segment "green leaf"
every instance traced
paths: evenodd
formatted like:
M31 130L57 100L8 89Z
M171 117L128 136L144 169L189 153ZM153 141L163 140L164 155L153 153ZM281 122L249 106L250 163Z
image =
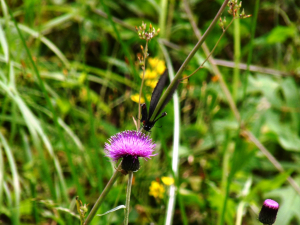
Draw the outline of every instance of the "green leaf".
M272 30L267 38L267 43L272 44L278 43L282 43L286 41L287 39L295 36L296 32L296 28L294 26L286 27L282 26L278 26Z
M247 200L250 201L256 197L254 196L256 196L263 192L267 192L278 188L282 186L286 181L286 180L290 175L292 172L292 170L290 170L283 173L278 174L276 177L272 177L272 179L267 180L267 179L260 181L251 191L247 197Z
M235 151L234 149L233 155L231 161L231 170L229 176L231 178L233 178L235 174L236 173L244 168L251 160L254 157L255 151L251 151L247 150L247 144L241 141L237 141ZM245 160L240 160L242 159L247 159Z
M279 85L275 80L270 77L259 74L258 73L256 77L253 77L249 76L249 85L248 92L252 93L253 95L255 92L259 92L261 93L267 98L268 102L272 104L272 106L279 108L282 106L282 102L280 97L278 93Z
M300 151L300 139L298 135L291 130L291 129L292 128L287 125L282 125L282 129L280 133L279 134L278 138L281 145L284 149L289 150L296 151Z
M203 206L203 201L202 197L198 194L191 191L187 189L180 188L180 194L185 205L196 205Z
M211 208L216 209L220 212L221 212L223 207L225 198L223 193L211 182L209 184L208 182L209 188L209 193L206 198L209 203ZM225 218L226 224L231 225L235 224L234 223L234 220L236 204L231 198L228 198L227 201L227 205L226 209ZM216 223L211 223L214 224L218 224Z
M290 112L292 120L292 124L291 124L294 131L299 132L299 119L300 113L297 112L297 109L299 109L299 98L300 98L296 84L294 79L289 77L290 78L285 79L282 84L282 89L283 93L288 109Z
M62 113L63 114L65 115L70 111L71 107L70 103L66 100L59 98L56 100L57 105Z
M300 139L298 135L294 129L288 124L282 123L280 123L280 120L279 115L270 110L269 109L266 113L266 122L270 130L274 132L277 136L277 138L281 146L286 150L296 151L300 151Z

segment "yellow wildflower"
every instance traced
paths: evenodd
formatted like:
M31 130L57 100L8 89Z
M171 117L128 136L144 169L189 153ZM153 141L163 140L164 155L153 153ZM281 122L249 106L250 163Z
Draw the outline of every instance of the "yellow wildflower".
M130 97L132 101L136 102L137 104L139 101L139 94L133 94L135 95L131 95L131 97ZM146 97L149 102L151 98L151 97L148 93L146 96ZM145 100L143 96L141 98L141 103L145 103Z
M145 74L145 79L155 79L159 77L159 75L162 75L166 68L165 63L164 61L157 58L149 58L148 60L150 67L150 69L146 69ZM143 73L143 72L141 72L140 76L142 79Z
M154 70L146 69L145 73L145 77L143 78L148 79L153 79L157 78L159 74ZM143 72L141 72L140 75L141 79L143 76Z
M149 190L149 195L153 196L153 197L162 199L164 195L165 191L165 190L164 186L156 181L152 181L151 184L151 186L149 188L150 192Z
M135 102L139 103L139 94L133 94L135 95L131 95L131 100ZM144 103L145 101L145 100L142 96L141 98L141 103Z
M162 177L161 179L164 184L168 186L169 186L173 184L174 184L174 178L170 177Z
M145 83L145 85L151 87L151 88L155 88L156 85L158 81L156 80L146 80Z
M152 68L153 69L159 74L161 75L165 70L166 68L165 63L164 61L157 58L149 58L148 61L150 65Z

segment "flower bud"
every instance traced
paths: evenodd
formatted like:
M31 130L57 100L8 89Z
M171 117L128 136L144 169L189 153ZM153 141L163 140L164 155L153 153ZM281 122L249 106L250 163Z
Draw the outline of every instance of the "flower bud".
M264 202L264 203L259 214L259 221L264 224L271 225L275 223L276 218L279 207L279 204L275 201L271 199L266 199Z

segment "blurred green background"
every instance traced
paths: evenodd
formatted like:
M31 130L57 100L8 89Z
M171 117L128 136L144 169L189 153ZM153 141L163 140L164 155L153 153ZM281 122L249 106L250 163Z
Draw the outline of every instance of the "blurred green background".
M168 0L122 1L8 0L1 0L0 23L0 224L81 224L76 216L75 197L77 196L91 208L115 169L115 165L105 155L103 148L109 137L121 131L135 128L132 118L138 116L138 104L130 98L138 93L141 82L137 56L141 52L140 45L145 45L144 41L139 39L134 27L146 23L161 29L160 35L149 42L150 57L166 61L160 46L166 47L172 66L176 72L198 40L193 30L183 1ZM213 55L216 64L227 85L241 118L241 124L235 117L229 105L228 97L221 88L219 76L209 62L197 74L179 84L178 93L180 101L180 132L178 190L173 224L221 224L223 213L225 220L224 224L260 225L257 219L259 210L265 198L271 198L279 202L280 208L276 225L300 224L300 196L287 180L293 178L300 186L300 78L300 2L296 0L282 1L244 1L242 8L253 17L235 21L222 38ZM141 160L142 168L134 175L131 202L130 224L164 224L169 186L160 181L163 176L172 176L172 151L174 116L173 101L164 109L169 115L158 122L150 134L156 143L158 155L147 161ZM192 0L189 3L196 26L204 33L224 1ZM98 212L102 213L125 203L126 177L122 176L117 182ZM123 210L101 217L96 217L91 224L123 224ZM184 75L190 75L207 58L201 48L187 66ZM208 48L213 49L223 30L216 25L206 40ZM165 190L162 198L148 195L152 180L158 182ZM263 145L278 161L282 167L279 171L262 152ZM144 96L151 94L153 88L146 86L143 91ZM229 22L231 18L226 9L222 15Z

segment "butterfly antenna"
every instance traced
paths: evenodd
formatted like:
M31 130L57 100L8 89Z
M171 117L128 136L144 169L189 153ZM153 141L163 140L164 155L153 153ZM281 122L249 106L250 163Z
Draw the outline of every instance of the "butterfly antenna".
M164 117L168 114L165 112L163 113L162 114L162 115L152 122L156 123L154 122L156 122L163 117Z

